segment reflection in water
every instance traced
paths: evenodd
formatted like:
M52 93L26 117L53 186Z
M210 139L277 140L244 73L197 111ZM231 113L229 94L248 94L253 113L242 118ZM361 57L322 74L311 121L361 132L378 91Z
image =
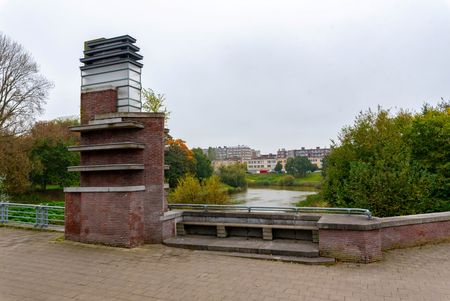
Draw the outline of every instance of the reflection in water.
M307 195L315 194L317 192L311 191L285 190L276 189L258 188L248 188L246 192L238 193L231 196L231 198L240 204L250 206L290 206L294 206L296 202L300 201L305 199Z

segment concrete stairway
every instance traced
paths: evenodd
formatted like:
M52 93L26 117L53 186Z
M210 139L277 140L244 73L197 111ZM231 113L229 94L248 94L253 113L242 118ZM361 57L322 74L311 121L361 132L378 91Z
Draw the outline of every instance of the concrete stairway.
M186 235L171 238L164 240L164 244L168 246L197 250L210 251L215 251L219 252L223 255L250 258L272 260L293 262L311 264L332 264L336 261L332 258L320 257L317 243L307 241L289 240L282 239L267 241L258 238L238 237L217 238L213 236L199 235Z
M304 263L311 264L333 264L335 259L319 257L317 220L320 216L272 213L213 212L198 212L184 211L176 226L177 236L164 240L164 244L173 247L219 252L223 255Z

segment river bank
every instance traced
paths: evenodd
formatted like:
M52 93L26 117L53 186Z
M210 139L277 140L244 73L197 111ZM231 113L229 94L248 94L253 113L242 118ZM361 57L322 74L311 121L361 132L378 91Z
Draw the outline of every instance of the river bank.
M311 187L317 189L321 189L322 176L320 172L314 172L312 173L308 173L305 177L295 178L290 175L284 174L272 174L274 173L266 174L246 174L246 180L249 187L264 187L268 186L275 187Z

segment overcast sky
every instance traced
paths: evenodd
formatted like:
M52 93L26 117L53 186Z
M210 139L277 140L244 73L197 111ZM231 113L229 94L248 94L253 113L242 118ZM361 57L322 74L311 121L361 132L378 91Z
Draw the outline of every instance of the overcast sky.
M30 52L41 67L41 72L55 84L41 119L48 119L79 114L80 74L79 69L84 41L100 37L111 37L128 34L136 38L144 59L142 84L166 95L168 108L172 112L169 126L172 136L186 140L190 147L246 144L265 153L273 152L282 147L289 148L328 146L343 126L351 124L359 111L377 107L419 109L425 101L435 105L441 97L450 98L450 1L381 1L328 1L232 0L176 1L42 1L0 0L0 31L21 44Z

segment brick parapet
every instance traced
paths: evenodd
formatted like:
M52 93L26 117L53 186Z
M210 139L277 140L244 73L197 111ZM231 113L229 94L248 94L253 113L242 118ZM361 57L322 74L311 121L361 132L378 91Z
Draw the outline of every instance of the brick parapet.
M371 262L381 259L382 250L404 247L409 247L431 242L435 242L450 239L450 212L437 213L381 218L368 219L362 216L336 215L323 215L317 224L319 229L319 251L324 256L334 257L343 261L364 262L364 263Z

